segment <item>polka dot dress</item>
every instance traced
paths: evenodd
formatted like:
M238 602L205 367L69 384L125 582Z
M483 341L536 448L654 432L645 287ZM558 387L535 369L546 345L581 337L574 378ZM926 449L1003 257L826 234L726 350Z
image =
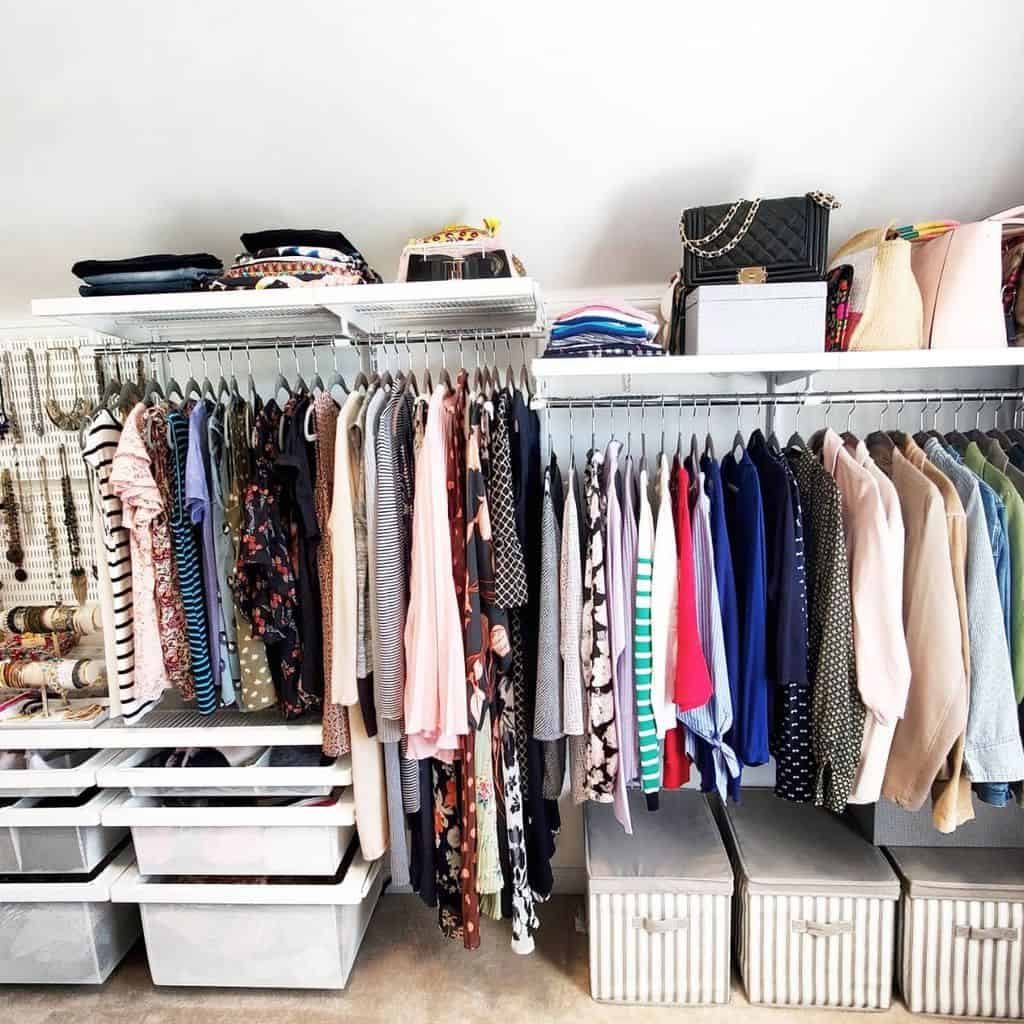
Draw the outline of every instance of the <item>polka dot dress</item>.
M814 803L840 814L851 794L861 750L865 713L857 688L853 643L853 625L849 575L841 513L841 499L835 482L810 451L790 448L786 455L799 487L803 515L808 611L808 664L811 683L811 741L816 770Z

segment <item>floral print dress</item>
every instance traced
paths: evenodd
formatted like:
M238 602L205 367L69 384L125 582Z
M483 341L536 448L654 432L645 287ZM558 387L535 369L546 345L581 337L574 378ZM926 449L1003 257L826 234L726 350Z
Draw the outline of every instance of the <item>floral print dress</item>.
M288 717L300 716L307 708L301 689L301 669L302 655L296 616L297 590L287 537L281 517L279 488L273 478L273 467L278 455L278 430L282 413L275 401L271 400L262 409L253 428L254 454L253 478L245 490L239 555L232 584L239 607L251 624L253 635L264 642L283 713Z

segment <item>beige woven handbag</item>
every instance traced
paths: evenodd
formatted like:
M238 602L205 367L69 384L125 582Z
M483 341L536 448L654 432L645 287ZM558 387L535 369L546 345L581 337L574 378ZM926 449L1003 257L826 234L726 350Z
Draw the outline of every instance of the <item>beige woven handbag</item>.
M846 264L853 265L853 277L849 300L848 349L852 351L919 349L924 347L922 298L911 264L911 244L891 233L891 226L863 231L851 237L837 252L831 261L829 269Z

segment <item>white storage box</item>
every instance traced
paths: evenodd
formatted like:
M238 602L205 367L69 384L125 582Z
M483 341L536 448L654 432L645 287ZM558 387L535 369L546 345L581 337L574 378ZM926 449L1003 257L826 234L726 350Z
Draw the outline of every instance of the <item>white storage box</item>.
M903 890L900 923L900 988L911 1012L971 1017L1020 1019L1024 1014L1024 867L1020 851L964 849L899 848L888 851L902 879Z
M697 287L686 296L684 352L688 355L718 355L823 352L825 343L825 315L827 287L825 282L711 285Z
M115 792L88 791L80 798L28 797L0 810L0 874L88 874L127 837L127 829L122 827L104 828L101 823L102 811L118 796Z
M46 751L39 752L51 767L44 769L0 769L0 795L14 795L20 797L36 792L55 797L74 797L97 785L97 771L114 758L117 752L112 750L73 750L60 752Z
M667 791L660 793L661 807L656 813L648 813L641 794L630 795L634 835L625 835L609 804L589 804L586 809L590 971L591 994L596 1000L620 1003L682 1005L728 1003L730 990L730 903L734 879L725 850L704 796L695 792Z
M37 984L102 984L136 941L140 934L139 917L135 907L110 903L111 887L133 861L129 848L117 855L92 880L72 882L27 881L0 884L0 983Z
M222 806L184 807L164 806L158 798L121 795L104 813L105 824L131 827L138 869L142 875L273 875L332 876L337 872L354 834L354 802L348 790L334 793L332 802L324 806Z
M269 766L271 751L268 747L254 764L228 767L155 767L145 765L158 751L151 749L124 751L98 774L99 784L104 787L129 789L133 796L229 796L327 796L336 788L351 785L350 761L348 757L340 757L330 764L321 766Z
M357 852L338 879L320 884L226 882L222 883L165 882L142 876L132 867L113 889L114 901L140 904L149 965L154 985L336 989L345 986L383 885L382 860L366 863Z
M744 790L741 805L731 805L720 817L736 873L738 894L734 926L740 970L750 1002L777 1006L838 1007L853 1009L887 1009L891 1002L895 939L895 914L900 882L881 852L866 842L846 822L812 805L790 803L765 790Z

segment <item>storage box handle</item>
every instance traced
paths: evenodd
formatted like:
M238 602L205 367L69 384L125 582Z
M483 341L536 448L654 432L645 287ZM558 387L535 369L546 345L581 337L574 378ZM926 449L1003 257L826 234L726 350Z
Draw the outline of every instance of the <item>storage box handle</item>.
M794 920L792 924L792 931L797 934L805 934L815 937L832 937L853 932L854 926L852 922L846 921L840 921L823 923L803 920Z
M685 930L688 926L687 919L683 917L660 919L645 917L633 918L632 924L634 928L640 929L650 934L657 934Z
M1019 930L1015 928L1001 927L981 927L962 925L956 925L954 929L954 936L958 938L966 938L970 940L989 940L1015 942L1019 937Z

